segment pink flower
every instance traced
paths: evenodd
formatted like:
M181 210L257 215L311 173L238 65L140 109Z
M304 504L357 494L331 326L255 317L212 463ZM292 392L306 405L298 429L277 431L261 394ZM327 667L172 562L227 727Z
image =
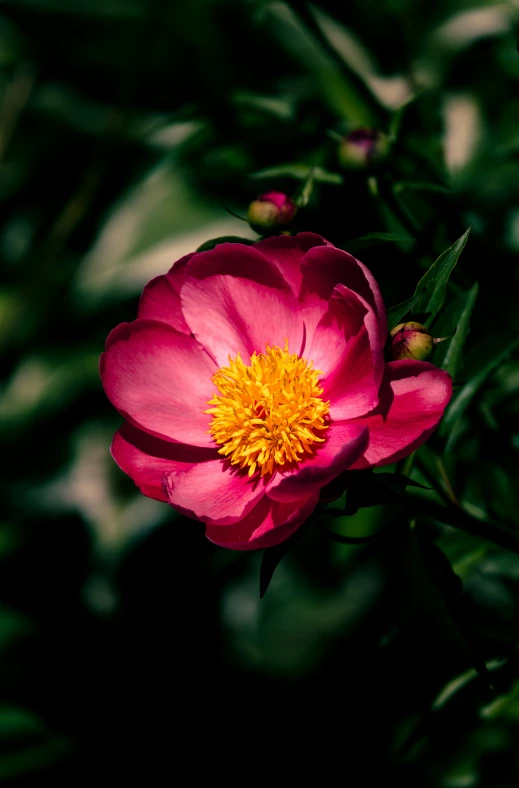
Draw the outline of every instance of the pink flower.
M216 544L240 550L270 547L289 537L314 510L322 488L346 470L385 465L406 456L424 442L437 426L451 395L451 377L427 362L405 360L384 363L383 350L387 335L385 310L378 287L370 272L357 260L312 233L293 236L272 237L249 246L225 243L210 251L192 254L177 262L169 272L150 281L142 293L137 320L119 325L109 335L101 362L101 376L107 396L126 421L113 438L112 456L145 495L171 504L176 510L205 523L207 537Z

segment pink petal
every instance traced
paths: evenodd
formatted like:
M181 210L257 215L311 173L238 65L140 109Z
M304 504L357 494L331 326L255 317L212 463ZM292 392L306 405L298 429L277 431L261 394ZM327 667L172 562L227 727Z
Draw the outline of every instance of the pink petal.
M301 262L303 258L310 249L316 246L323 246L330 245L320 236L314 233L305 232L292 236L275 236L267 238L255 243L253 247L263 253L279 270L284 279L288 282L295 296L299 298L302 282Z
M333 421L355 418L372 410L378 403L378 391L384 368L384 358L376 340L374 349L370 343L374 333L369 334L367 327L374 316L365 301L346 287L339 285L335 289L329 302L327 310L317 325L308 356L312 361L315 368L324 372L321 382L324 389L323 399L330 400L330 415Z
M314 455L286 470L277 472L268 489L268 497L274 500L285 502L296 501L306 496L318 495L321 488L332 480L343 471L352 466L365 450L368 444L368 430L357 422L332 422L327 432L326 442L320 445Z
M167 274L158 276L148 282L144 289L139 302L138 318L156 320L167 323L178 331L189 335L191 333L182 313L179 291L184 279L186 263L192 258L194 254L189 254L176 262Z
M373 318L370 330L374 328L377 346L382 350L387 336L387 325L385 309L377 283L367 268L359 261L348 253L331 246L312 248L302 261L303 283L300 295L300 300L303 306L307 337L311 338L315 327L326 309L326 305L337 285L342 284L360 296L369 306L373 313Z
M210 380L215 371L214 363L192 336L183 335L164 323L139 319L131 323L123 323L111 332L107 340L105 353L101 357L100 370L105 392L114 406L128 421L150 433L168 440L204 447L214 447L214 442L208 434L210 419L204 412L215 388Z
M246 471L238 470L222 457L217 459L194 465L185 470L168 472L163 479L164 489L172 506L186 515L212 524L229 525L244 517L264 494L270 480L265 477L260 478L258 474L253 478L248 477Z
M426 362L407 360L393 361L386 365L386 375L380 391L380 404L375 413L358 419L354 422L369 427L369 445L361 458L356 461L352 467L358 469L392 463L408 455L425 442L438 425L452 394L452 381L447 373Z
M164 475L173 471L185 470L195 463L202 465L218 456L216 449L203 449L162 440L143 431L126 422L115 434L111 448L112 456L122 471L132 478L143 494L157 500L167 502L168 498L164 492L162 482Z
M218 545L231 549L243 551L270 547L278 544L285 540L297 530L311 514L319 500L317 496L309 496L290 503L283 503L272 501L264 497L249 514L235 524L227 526L220 526L206 525L206 535L208 539Z
M299 353L302 345L304 327L297 303L290 289L278 271L263 254L253 248L240 244L224 243L210 251L198 254L189 261L181 294L182 309L187 322L200 344L212 355L218 366L227 365L229 356L233 357L240 353L244 362L248 363L253 352L264 352L266 344L284 347L287 338L290 352Z

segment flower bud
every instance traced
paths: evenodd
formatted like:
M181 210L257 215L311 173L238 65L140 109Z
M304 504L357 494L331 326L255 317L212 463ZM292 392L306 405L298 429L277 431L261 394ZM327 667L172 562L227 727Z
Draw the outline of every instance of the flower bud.
M281 192L272 191L261 195L249 205L247 216L249 223L254 230L260 234L271 232L275 232L286 228L290 225L297 211L297 206L293 199Z
M436 343L436 341L425 326L416 322L406 322L398 325L389 333L392 338L391 353L393 360L408 359L425 360L430 356Z
M382 132L376 129L361 128L354 130L345 136L339 145L338 156L340 165L346 169L364 169L381 161L387 155L389 148L389 142L387 136Z

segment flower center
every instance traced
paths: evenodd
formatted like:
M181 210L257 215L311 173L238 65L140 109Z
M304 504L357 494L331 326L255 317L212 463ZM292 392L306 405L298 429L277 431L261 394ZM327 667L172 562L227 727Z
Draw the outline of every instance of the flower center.
M330 403L320 399L323 392L318 379L320 371L312 369L312 363L288 352L288 341L283 348L266 346L266 353L252 355L249 367L244 364L239 354L233 359L229 358L229 366L220 368L211 380L219 391L207 404L214 406L204 412L213 416L209 432L220 446L219 453L229 457L231 463L243 468L248 467L248 475L252 476L258 467L262 476L289 462L299 462L305 454L313 452L312 444L325 441L318 433L328 428L325 422Z

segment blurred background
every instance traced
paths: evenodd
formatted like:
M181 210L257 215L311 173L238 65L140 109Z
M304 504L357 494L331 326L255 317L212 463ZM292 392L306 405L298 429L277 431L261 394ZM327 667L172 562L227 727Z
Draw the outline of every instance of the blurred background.
M353 0L349 3L239 0L0 0L0 336L3 376L0 401L3 466L0 538L0 780L7 785L81 785L94 779L141 780L147 786L208 776L232 780L318 777L364 787L391 778L399 786L518 788L519 782L519 556L488 539L437 522L425 502L459 501L474 518L519 529L519 360L517 355L519 248L519 3L469 0ZM480 285L457 385L465 397L414 463L413 478L434 489L422 492L418 554L401 506L373 506L331 523L337 531L360 536L391 526L393 538L364 547L336 544L317 529L308 529L279 566L262 601L258 592L261 555L232 553L208 543L202 526L139 494L109 456L109 444L121 420L103 395L97 364L107 334L119 322L133 319L143 284L207 241L221 236L258 237L241 217L258 193L274 188L297 194L312 171L307 205L298 213L294 230L315 230L369 264L389 307L410 297L424 270L471 225L471 235L450 286L446 308L435 326L436 337L449 334L477 279ZM394 143L377 173L341 168L337 140L359 126L382 129ZM444 599L422 569L433 562L448 588Z

